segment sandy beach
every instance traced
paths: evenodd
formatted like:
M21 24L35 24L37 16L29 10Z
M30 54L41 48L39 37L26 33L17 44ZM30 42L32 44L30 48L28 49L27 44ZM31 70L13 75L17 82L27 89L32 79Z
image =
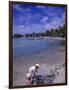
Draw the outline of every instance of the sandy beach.
M30 5L32 4L25 5L18 3L17 4L17 5L13 3L14 5L12 7L13 11L12 9L13 18L12 16L13 24L11 25L12 27L12 45L13 53L12 51L13 57L12 55L13 61L13 81L13 86L25 86L30 84L26 81L28 81L26 76L27 76L29 72L29 68L33 66L35 66L35 64L39 64L40 68L39 67L38 75L40 76L41 80L43 80L42 84L48 84L46 85L52 84L56 84L61 83L65 84L66 82L65 83L66 78L65 77L65 72L66 68L65 66L66 62L65 59L66 55L65 54L66 50L65 46L66 40L66 19L65 21L66 13L66 6L64 5L60 7L58 4L57 7L52 5L53 6L47 5L46 7L46 5L42 7L42 5ZM36 78L38 77L36 76L34 81L35 81L35 85L38 84L36 81L39 81Z
M56 83L64 83L65 81L65 65L64 67L65 61L65 50L64 46L61 46L61 47L57 49L56 47L56 53L53 53L53 51L49 52L49 54L44 51L34 55L34 56L31 55L26 57L22 57L17 59L13 61L13 86L20 86L27 85L26 80L26 75L28 72L28 68L29 70L30 66L32 66L37 63L39 63L41 67L40 68L39 73L43 75L50 75L51 74L50 70L51 72L51 68L53 70L55 77L53 80L53 83L51 84ZM57 67L59 69L56 69ZM56 70L56 73L55 71Z

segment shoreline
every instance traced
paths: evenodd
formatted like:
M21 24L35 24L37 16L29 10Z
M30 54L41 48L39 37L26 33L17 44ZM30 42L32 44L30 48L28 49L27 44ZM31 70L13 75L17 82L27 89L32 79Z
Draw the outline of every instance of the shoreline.
M14 70L13 75L14 73L13 77L14 75L13 80L13 85L15 86L19 85L17 86L23 85L27 85L26 81L26 77L25 77L28 72L29 67L35 64L35 63L39 63L41 67L40 69L40 73L43 73L41 74L46 75L50 73L50 69L49 71L50 67L51 69L55 69L56 65L58 67L64 64L65 64L64 56L65 58L64 54L65 56L65 53L61 51L59 54L59 52L53 55L51 55L47 57L45 55L43 54L42 56L42 53L40 58L39 59L38 54L34 59L33 57L29 58L28 58L27 62L26 59L22 58L20 59L22 60L18 59L20 60L15 60L13 66ZM53 83L63 83L65 80L65 69L64 68L60 68L60 69L56 71L59 72L59 76L58 74L55 79L54 78ZM44 58L42 57L44 55Z
M34 40L38 40L50 38L50 39L54 39L65 40L65 38L63 37L52 37L48 36L50 37L27 37L29 38L25 37L19 38L13 38L16 39L21 39Z
M53 47L49 47L49 46L47 47L50 48L50 52L48 48L48 50L48 51L44 49L44 50L39 52L39 53L32 54L24 57L25 56L20 57L15 59L14 57L13 61L13 86L27 85L26 80L26 75L28 72L28 70L31 66L37 64L35 63L39 63L41 67L40 68L40 73L42 73L42 75L50 75L50 70L48 69L55 69L57 65L57 67L58 67L64 64L65 64L65 47L61 45L58 47L57 47L56 46L54 51ZM65 69L64 68L66 67L63 67L58 70L56 71L59 72L59 76L58 74L55 79L54 79L52 84L55 83L64 83L65 79ZM58 38L53 38L51 39L52 45L54 40L55 39L60 39L59 36ZM45 37L46 40L46 38L50 38L52 37ZM58 44L55 44L52 46L56 45ZM22 47L21 51L23 49ZM56 47L57 49L56 51Z

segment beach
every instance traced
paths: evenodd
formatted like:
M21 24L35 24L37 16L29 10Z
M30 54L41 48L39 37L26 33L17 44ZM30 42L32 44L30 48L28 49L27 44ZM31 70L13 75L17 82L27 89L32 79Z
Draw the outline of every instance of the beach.
M19 47L19 43L15 45L14 44L14 48L17 48L14 50L13 65L13 86L20 86L27 85L26 80L26 75L28 72L28 70L29 68L37 63L41 64L40 65L39 73L43 75L49 75L52 73L50 72L51 70L52 69L56 77L53 79L53 83L50 84L57 83L65 83L65 46L60 45L61 39L56 38L56 39L51 38L53 39L48 38L48 40L43 41L45 40L39 41L41 40L35 41L37 40L28 41L30 40L25 40L25 41L21 40L21 42L20 46ZM22 52L19 50L22 49ZM58 69L56 70L56 66ZM17 55L21 54L20 55L20 56ZM56 72L55 74L55 69L56 71ZM25 42L25 46L24 44ZM23 44L22 42L23 41ZM35 44L36 43L38 44Z

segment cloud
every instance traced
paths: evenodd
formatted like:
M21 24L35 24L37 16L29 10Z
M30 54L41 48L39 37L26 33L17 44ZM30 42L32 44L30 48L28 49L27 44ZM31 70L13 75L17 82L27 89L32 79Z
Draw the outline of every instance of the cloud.
M39 5L40 6L36 6L36 8L45 9L45 6Z
M13 9L17 10L18 11L23 11L23 7L22 9L18 4L14 4L16 5L13 5Z
M18 4L14 4L13 7L13 9L21 13L22 14L23 13L28 14L26 13L31 11L31 8L27 7L29 8L25 8L25 6L23 4L22 6Z
M59 26L63 26L65 22L65 19L63 14L62 13L62 17L55 17L52 19L53 20L49 22L44 25L45 29L49 29L49 30L53 28L55 29L59 27Z
M47 29L51 30L49 29L55 28L53 29L60 27L58 26L62 26L65 22L65 18L64 9L63 8L46 6L40 6L42 5L38 6L31 6L30 8L30 5L25 7L24 5L22 6L21 6L17 4L13 6L14 10L13 8L13 32L16 33L25 33L38 32L42 32L47 30Z
M48 17L44 16L41 21L42 22L44 22L48 20Z
M13 27L13 33L16 34L14 33L20 34L21 33L22 34L27 33L31 33L31 30L29 26L19 25L18 26L16 25L14 26Z
M22 33L20 34L30 33L37 32L37 33L45 31L44 30L44 26L41 24L31 24L29 25L17 25L13 26L13 33Z

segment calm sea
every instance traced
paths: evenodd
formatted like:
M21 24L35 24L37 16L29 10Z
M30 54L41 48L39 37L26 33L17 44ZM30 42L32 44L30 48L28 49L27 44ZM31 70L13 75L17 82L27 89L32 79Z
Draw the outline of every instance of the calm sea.
M46 38L47 39L34 40L30 39L32 40L24 39L13 39L13 58L16 59L23 57L31 56L38 55L43 52L44 54L45 52L48 56L48 54L52 54L58 51L61 45L60 46L61 40L62 39L58 39Z

